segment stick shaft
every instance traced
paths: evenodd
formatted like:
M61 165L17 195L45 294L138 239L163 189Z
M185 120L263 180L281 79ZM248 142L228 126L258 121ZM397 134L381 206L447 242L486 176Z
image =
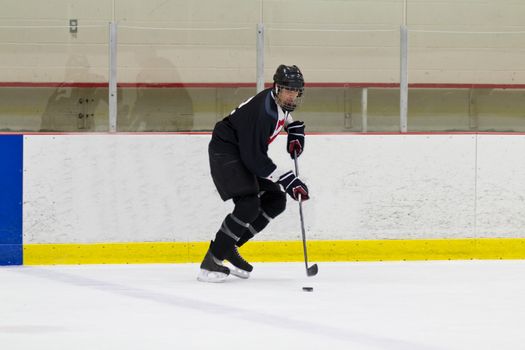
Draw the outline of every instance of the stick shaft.
M302 198L299 194L299 202L298 200L299 206L300 220L301 226L301 230L303 246L305 265L307 272L308 270L308 262L307 253L306 236L304 226L304 222L302 206ZM299 176L299 171L298 166L297 155L295 152L294 157L295 172L297 177Z

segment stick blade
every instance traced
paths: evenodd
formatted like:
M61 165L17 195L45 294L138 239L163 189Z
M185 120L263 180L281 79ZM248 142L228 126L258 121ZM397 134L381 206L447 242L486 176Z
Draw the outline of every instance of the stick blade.
M315 264L307 268L307 276L310 277L317 275L318 271L318 267L317 264Z

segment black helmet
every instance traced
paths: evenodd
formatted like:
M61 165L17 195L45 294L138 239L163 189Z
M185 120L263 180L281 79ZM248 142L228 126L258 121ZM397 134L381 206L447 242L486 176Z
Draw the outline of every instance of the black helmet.
M304 80L303 75L300 70L296 65L288 66L281 64L277 69L273 77L274 83L280 85L284 87L288 87L298 89L304 89Z
M277 69L273 77L274 83L274 91L276 96L276 100L279 105L285 110L290 112L294 110L299 104L304 91L304 80L303 75L300 70L296 65L288 66L281 64ZM300 92L293 103L289 103L279 100L279 90L284 89Z

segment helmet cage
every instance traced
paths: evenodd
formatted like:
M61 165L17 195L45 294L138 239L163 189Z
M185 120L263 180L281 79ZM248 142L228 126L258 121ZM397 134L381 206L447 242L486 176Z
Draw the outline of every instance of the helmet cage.
M279 106L284 110L290 112L294 111L302 102L304 91L304 87L298 88L279 84L275 83L275 91L276 101ZM291 91L298 92L298 96L292 100L294 101L286 100L282 99L282 95L280 91L285 90Z

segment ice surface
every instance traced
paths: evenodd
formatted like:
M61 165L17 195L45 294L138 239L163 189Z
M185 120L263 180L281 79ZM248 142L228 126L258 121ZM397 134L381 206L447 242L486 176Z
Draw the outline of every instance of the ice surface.
M525 345L524 319L525 313L525 261L436 261L424 262L319 263L319 275L309 278L305 276L304 263L257 263L249 280L231 277L222 285L197 282L198 264L156 265L105 265L22 267L0 267L0 343L2 349L211 349L215 350L228 349L404 349L522 349ZM302 292L302 286L314 287L314 292Z

